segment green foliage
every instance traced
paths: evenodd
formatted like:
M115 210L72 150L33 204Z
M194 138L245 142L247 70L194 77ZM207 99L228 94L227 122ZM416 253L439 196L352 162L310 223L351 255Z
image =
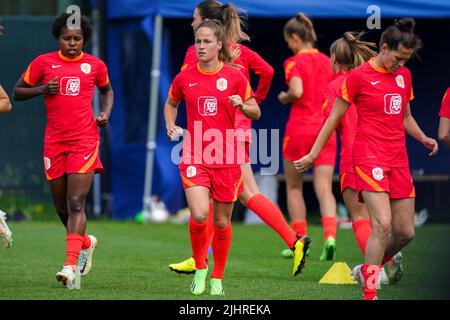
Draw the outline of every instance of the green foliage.
M58 219L53 206L51 203L45 203L37 202L27 199L19 197L0 196L0 209L8 214L9 220L19 221L23 220L34 221L46 221Z

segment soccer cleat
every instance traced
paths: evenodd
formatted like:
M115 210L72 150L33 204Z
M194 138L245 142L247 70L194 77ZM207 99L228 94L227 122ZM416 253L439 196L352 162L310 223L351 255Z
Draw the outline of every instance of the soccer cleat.
M8 226L6 222L6 213L0 210L0 239L5 247L5 248L9 248L12 244L12 233Z
M200 295L204 293L206 286L206 277L208 273L208 267L207 267L203 269L197 269L195 272L194 278L191 284L191 293L194 295Z
M336 242L334 238L330 236L327 239L324 243L322 252L320 257L320 261L327 261L334 260L336 255Z
M225 294L222 285L222 280L220 279L211 278L210 282L211 292L210 290L210 295L219 296L224 296Z
M93 259L93 254L97 244L97 240L95 236L89 235L89 237L91 241L91 245L88 249L80 250L80 252L79 257L77 262L80 272L81 275L83 276L87 275L90 271L92 267Z
M361 270L362 266L362 264L359 264L354 267L352 271L352 274L355 280L360 284L363 289L364 287L364 277ZM379 277L376 285L376 289L378 290L381 289L381 276L380 276ZM380 274L381 275L382 270L381 272L380 270Z
M58 282L59 281L65 286L70 289L74 289L75 273L75 266L67 265L65 266L64 266L62 270L56 274L56 278Z
M394 284L396 283L402 278L403 274L403 269L402 265L403 257L401 252L398 252L391 260L386 263L387 269L387 274L389 281L389 283Z
M295 242L293 250L294 255L293 268L292 275L295 276L302 272L303 267L304 269L305 263L306 253L310 245L311 241L307 236L299 236L297 241Z
M169 264L169 269L177 273L182 274L190 274L195 273L196 269L195 265L195 261L193 257L191 257L179 263Z
M379 276L379 280L381 284L382 285L388 285L389 283L389 279L384 268L381 268Z

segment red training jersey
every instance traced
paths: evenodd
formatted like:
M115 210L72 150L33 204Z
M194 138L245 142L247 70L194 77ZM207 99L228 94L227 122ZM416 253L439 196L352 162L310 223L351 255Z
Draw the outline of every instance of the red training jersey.
M246 78L250 82L250 70L259 76L258 87L254 93L256 102L259 104L265 99L269 90L274 73L273 69L258 53L239 43L230 45L229 46L231 50L238 48L240 54L232 63L242 66L241 73L242 71ZM198 61L195 49L195 45L193 45L188 48L181 70L185 69L189 66L196 64ZM235 128L251 129L252 124L251 119L248 118L239 111L236 115L236 121Z
M173 100L178 101L185 100L187 116L187 129L189 136L184 140L182 162L186 164L200 164L210 167L226 167L239 165L237 146L234 135L236 108L229 102L228 97L236 94L241 96L243 103L254 96L248 80L244 76L242 72L231 66L221 63L215 70L205 71L197 64L189 67L177 75L173 81L168 96ZM218 139L216 134L221 135Z
M439 116L443 117L448 118L450 119L450 88L448 88L445 93L442 102L440 112L439 111Z
M341 141L340 164L340 173L347 172L353 172L353 146L355 138L358 118L357 112L353 103L348 108L344 116L341 120L337 128ZM339 71L336 75L334 80L329 83L323 93L323 111L324 121L329 117L337 96L340 91L346 75L343 71Z
M72 59L64 56L59 50L41 55L34 59L22 75L22 79L29 85L35 87L39 82L43 85L56 77L59 84L59 92L54 95L45 95L44 100L47 112L47 122L44 141L48 143L92 138L99 139L98 128L95 120L92 106L92 102L95 86L99 87L103 87L109 84L109 80L107 68L104 62L93 56L83 52L77 57Z
M285 136L293 136L298 135L299 131L310 134L318 134L323 124L322 115L322 92L327 85L334 77L334 73L331 67L329 57L315 49L304 50L285 60L284 64L285 78L287 84L289 84L290 79L294 77L298 77L302 79L303 87L303 93L301 97L292 102L291 109L288 121L286 125Z
M341 90L338 95L347 102L355 104L358 115L357 134L355 140L353 152L354 156L354 165L397 167L409 167L406 148L404 124L404 115L407 103L413 99L412 81L410 72L406 67L402 67L394 73L390 73L385 69L375 66L373 58L367 62L351 71L344 81Z

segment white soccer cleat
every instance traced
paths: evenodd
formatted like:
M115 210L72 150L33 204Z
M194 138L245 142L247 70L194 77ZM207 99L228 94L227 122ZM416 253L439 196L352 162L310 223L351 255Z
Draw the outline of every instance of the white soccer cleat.
M83 276L87 275L90 271L92 267L93 259L93 254L97 244L97 240L95 236L89 235L90 241L91 239L91 244L90 248L84 250L80 250L80 252L79 257L77 262L80 273Z
M387 269L387 275L391 284L394 284L398 282L402 277L404 272L403 271L402 263L403 261L403 257L401 252L398 252L391 260L386 263Z
M380 283L383 285L388 285L389 283L389 279L385 270L383 266L380 271L379 278Z
M11 246L12 242L12 233L8 226L6 222L6 213L0 210L0 239L5 247L5 248L9 248Z
M356 281L360 284L363 289L364 287L364 277L361 270L362 266L362 264L359 264L354 267L352 271L352 274ZM378 280L376 285L376 289L378 290L381 289L381 275L380 277L379 275ZM383 271L380 271L380 275L384 270L385 269L382 269Z
M73 289L74 288L75 276L75 266L67 265L65 266L64 266L62 270L56 274L56 279L69 289Z

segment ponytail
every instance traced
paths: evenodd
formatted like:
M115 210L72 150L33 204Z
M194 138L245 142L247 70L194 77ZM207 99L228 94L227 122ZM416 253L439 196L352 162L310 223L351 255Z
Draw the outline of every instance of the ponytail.
M410 18L403 18L403 19L396 21L393 25L389 27L382 33L380 43L380 48L385 42L390 50L397 50L400 44L406 47L404 48L417 50L423 45L419 37L414 33L415 23L414 19Z
M292 34L297 34L303 42L316 43L317 39L313 24L312 22L304 13L300 12L294 17L289 20L285 25L283 30L286 35L292 36Z

